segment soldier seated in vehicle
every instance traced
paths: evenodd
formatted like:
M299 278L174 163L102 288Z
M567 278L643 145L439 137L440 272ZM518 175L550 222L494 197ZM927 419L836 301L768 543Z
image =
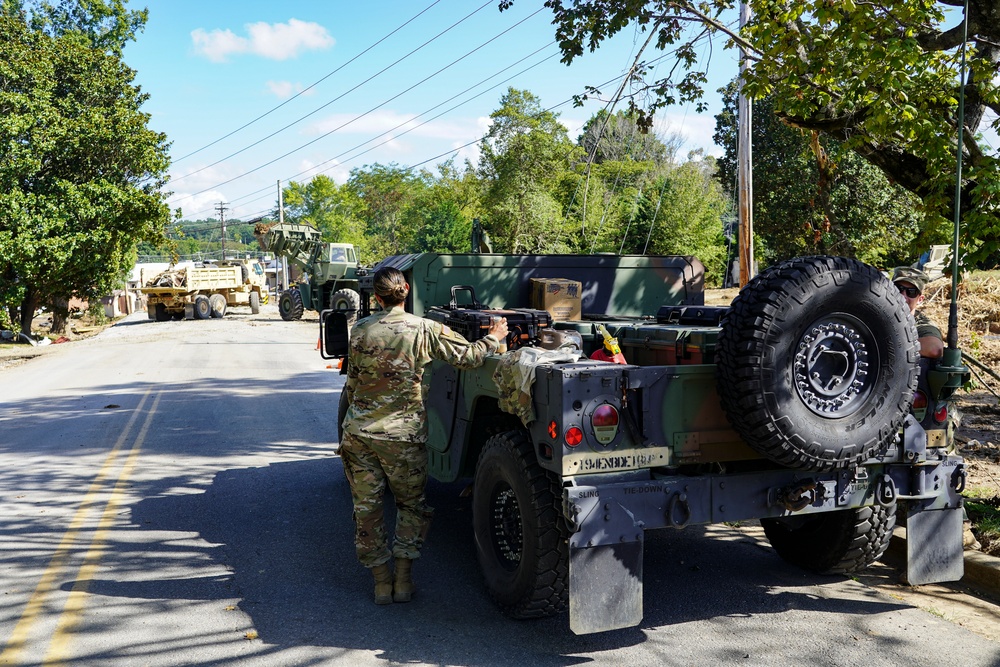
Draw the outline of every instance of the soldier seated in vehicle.
M929 280L926 273L913 267L904 266L893 269L892 281L900 292L914 317L916 323L921 356L930 359L938 359L942 357L944 350L943 338L940 330L923 312L915 310L924 300L923 292ZM971 529L971 523L963 507L963 546L968 550L978 550L981 546ZM958 425L960 417L957 407L951 404L948 411L948 430L953 434Z
M940 329L921 311L916 310L924 300L923 291L929 281L928 276L921 270L908 266L903 266L893 269L892 281L901 293L915 320L919 339L921 356L934 359L940 358L943 354L944 348L943 339Z

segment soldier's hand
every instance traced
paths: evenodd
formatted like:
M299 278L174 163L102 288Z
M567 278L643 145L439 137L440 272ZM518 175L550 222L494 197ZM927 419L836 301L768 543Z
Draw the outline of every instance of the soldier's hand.
M502 343L508 334L507 320L504 316L499 318L494 318L488 333L496 337Z

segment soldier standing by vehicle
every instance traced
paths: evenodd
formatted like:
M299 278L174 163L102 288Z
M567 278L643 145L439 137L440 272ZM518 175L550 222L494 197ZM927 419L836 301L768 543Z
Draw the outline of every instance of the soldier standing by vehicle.
M940 330L923 312L915 310L924 300L923 291L929 279L923 271L909 266L903 266L893 269L892 281L901 293L915 320L919 340L921 356L931 358L940 358L943 354L944 348L942 335Z
M374 273L373 285L376 301L385 309L358 322L351 332L346 388L349 405L343 425L340 453L351 490L354 508L356 553L360 562L374 572L376 605L410 601L414 588L410 577L412 561L417 558L433 511L424 501L427 476L426 425L421 382L424 368L434 358L468 370L482 365L486 356L497 351L508 330L505 318L495 320L485 338L472 343L442 324L406 313L402 306L410 290L403 274L395 268L384 267ZM384 518L384 495L387 484L396 500L397 516L394 540L390 552ZM395 578L390 571L388 561L395 557Z

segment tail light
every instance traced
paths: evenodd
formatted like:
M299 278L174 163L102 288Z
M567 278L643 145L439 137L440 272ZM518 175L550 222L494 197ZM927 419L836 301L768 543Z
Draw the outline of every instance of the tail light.
M917 422L922 422L926 415L926 411L928 406L928 399L926 394L922 391L918 390L914 394L911 410Z
M948 407L946 402L941 402L934 411L933 416L935 423L942 424L946 422L948 417Z
M617 435L620 418L618 410L612 405L606 403L599 406L593 413L591 417L591 423L594 431L595 437L601 444L609 444Z

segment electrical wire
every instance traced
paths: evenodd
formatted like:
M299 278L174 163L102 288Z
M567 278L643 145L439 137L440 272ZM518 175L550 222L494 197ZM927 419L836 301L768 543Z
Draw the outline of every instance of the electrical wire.
M352 92L364 86L421 50L476 14L487 6L491 4L492 0L488 0L484 4L447 28L398 59L361 82L319 107L259 140L212 163L173 179L176 182L215 166L240 154L256 146L290 128L340 100ZM292 151L256 168L215 186L221 186L250 174L298 151L324 138L334 131L319 136L315 139L300 146ZM359 117L363 117L380 107L377 106ZM207 188L209 189L189 196L194 196L215 188ZM398 95L403 94L420 84L415 85ZM500 34L487 42L487 44L500 36ZM462 58L468 56L484 44ZM396 98L392 98L382 103L386 103ZM535 13L543 11L539 9ZM505 34L510 28L501 34Z
M442 0L434 0L433 2L415 15L371 45L335 69L281 103L243 125L215 140L172 161L175 164L204 150L226 139L247 128L311 90L324 81L340 71L382 43L438 4Z

